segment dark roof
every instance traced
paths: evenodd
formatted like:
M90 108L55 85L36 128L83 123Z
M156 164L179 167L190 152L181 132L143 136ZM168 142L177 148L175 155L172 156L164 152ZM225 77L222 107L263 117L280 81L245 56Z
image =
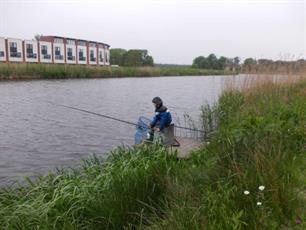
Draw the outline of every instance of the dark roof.
M48 35L46 36L42 35L45 37L51 37L63 39L74 40L87 42L94 43L102 44L106 46L110 47L110 45L102 42L99 42L87 40L74 38L64 37L58 36Z

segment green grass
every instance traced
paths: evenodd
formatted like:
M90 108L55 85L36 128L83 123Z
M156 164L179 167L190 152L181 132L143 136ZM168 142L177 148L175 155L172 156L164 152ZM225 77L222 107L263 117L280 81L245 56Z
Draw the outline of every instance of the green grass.
M145 223L145 217L156 208L161 206L164 199L168 176L174 173L175 157L167 154L165 149L159 146L142 146L128 149L117 148L105 163L95 157L84 161L82 169L66 171L62 170L40 178L35 182L28 181L28 185L15 188L7 188L0 192L0 223L1 229L121 229L125 226L141 225Z
M85 160L82 169L60 170L56 173L44 176L33 182L29 181L27 185L3 189L0 193L0 225L2 229L213 229L305 229L306 213L305 201L306 197L305 127L306 123L306 80L292 84L282 85L265 84L253 90L241 91L230 90L223 93L218 104L212 107L204 106L202 109L203 125L213 131L210 144L194 152L189 160L177 160L175 155L171 155L161 146L155 145L134 147L129 149L117 148L104 163L96 157ZM266 186L263 191L259 190L260 185ZM243 194L247 190L249 195ZM258 207L257 202L263 204Z
M218 127L217 131L212 137L211 143L206 147L194 153L191 161L185 163L185 167L180 175L181 179L176 179L170 187L166 207L162 218L156 217L150 228L155 229L279 229L283 228L296 229L305 229L306 213L305 201L306 197L306 172L305 149L306 137L305 132L306 126L306 80L292 85L279 86L268 84L247 92L228 91L223 94L215 107L203 107L203 119L205 127ZM260 185L266 186L263 191L258 190ZM250 195L244 195L245 190L250 191ZM262 206L258 206L257 202L261 202Z
M8 64L2 63L0 66L0 80L6 80L13 79L17 80L28 79L50 79L73 78L96 78L119 77L142 77L165 76L190 76L213 75L228 75L234 73L229 71L211 70L195 69L191 68L179 67L100 67L92 66L72 65L50 64Z

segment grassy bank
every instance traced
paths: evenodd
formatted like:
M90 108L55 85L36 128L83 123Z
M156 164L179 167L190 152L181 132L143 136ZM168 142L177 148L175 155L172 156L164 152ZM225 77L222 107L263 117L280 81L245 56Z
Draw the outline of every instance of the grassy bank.
M306 229L306 161L305 157L306 149L306 81L302 80L297 83L288 82L281 85L276 85L271 83L259 84L254 84L252 88L247 88L241 91L229 90L222 95L217 106L213 107L203 107L203 119L205 127L218 127L217 133L213 135L211 144L195 153L191 161L185 163L184 173L169 186L167 204L162 217L158 217L150 228L157 229Z
M50 174L39 179L36 183L29 182L28 186L16 188L8 188L0 192L0 223L1 229L121 229L126 226L140 225L146 223L145 219L158 208L162 206L165 199L167 184L167 177L173 177L176 162L174 158L166 154L166 150L159 146L144 146L139 148L127 149L117 149L105 163L94 157L83 162L82 169L67 171L60 171L56 174Z
M234 74L229 71L211 70L195 69L191 68L179 67L106 67L84 66L79 65L41 64L6 64L2 63L0 66L0 80L12 80L35 79L51 79L74 78L97 78L120 77L142 77L165 76L191 76L214 75L223 75Z
M210 144L194 152L189 160L177 161L175 156L168 155L167 150L160 146L141 146L128 149L118 148L105 163L94 157L84 162L81 170L60 171L56 174L50 174L29 185L16 188L8 188L0 192L0 226L5 229L163 229L305 229L306 171L305 167L306 83L305 79L298 82L276 85L271 83L259 84L243 91L229 90L220 97L218 105L211 107L206 106L202 107L203 126L218 130L212 135Z

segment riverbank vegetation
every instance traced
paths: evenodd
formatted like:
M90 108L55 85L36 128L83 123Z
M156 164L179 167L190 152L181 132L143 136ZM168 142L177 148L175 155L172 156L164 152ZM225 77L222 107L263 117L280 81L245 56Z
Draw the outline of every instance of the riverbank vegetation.
M275 84L275 79L267 82L267 75L253 80L251 85L247 82L237 83L243 90L237 91L233 86L220 97L218 105L211 107L206 105L202 109L203 123L205 127L215 132L209 145L194 153L191 161L186 163L185 174L179 180L178 178L169 186L171 191L162 217L158 217L151 228L156 229L305 229L306 207L306 172L305 168L306 138L306 79L295 82L291 79ZM228 85L234 85L231 81Z
M282 74L286 75L295 74L302 74L306 72L306 60L302 59L292 61L278 60L262 59L246 58L241 64L239 57L230 58L222 56L218 58L215 54L211 54L206 57L202 56L196 57L193 61L192 68L205 69L225 70L229 70L234 71L238 73L251 74Z
M96 157L84 161L81 169L60 170L56 173L48 175L26 185L3 189L0 193L0 226L5 229L186 229L305 229L306 197L305 145L306 141L306 82L305 78L298 81L288 80L276 84L259 78L250 84L239 84L241 90L237 91L235 87L229 88L221 96L216 106L202 106L203 126L212 130L210 143L193 152L189 160L177 160L175 154L169 154L168 150L158 145L119 148L113 151L107 160L103 161Z
M166 76L192 76L215 75L223 75L234 74L230 71L197 69L182 67L102 67L92 66L72 65L50 64L8 64L2 63L0 66L0 80L12 80L35 79L53 79L76 78L88 78L133 77L143 77Z
M253 58L246 58L241 66L241 72L243 73L260 74L264 73L267 74L282 74L286 75L291 74L302 74L306 72L306 61L305 59L301 59L294 61L290 61L278 60L274 61L269 59L259 59L257 60Z

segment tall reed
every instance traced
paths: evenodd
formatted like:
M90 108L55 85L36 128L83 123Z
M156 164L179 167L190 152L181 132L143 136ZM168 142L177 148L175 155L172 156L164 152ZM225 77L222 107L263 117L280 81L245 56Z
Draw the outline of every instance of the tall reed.
M0 66L0 80L11 80L34 79L50 79L73 78L96 78L119 77L142 77L165 76L190 76L213 75L221 75L232 74L234 73L229 71L211 70L205 70L181 67L103 67L91 66L75 65L53 64L8 64L2 63Z

